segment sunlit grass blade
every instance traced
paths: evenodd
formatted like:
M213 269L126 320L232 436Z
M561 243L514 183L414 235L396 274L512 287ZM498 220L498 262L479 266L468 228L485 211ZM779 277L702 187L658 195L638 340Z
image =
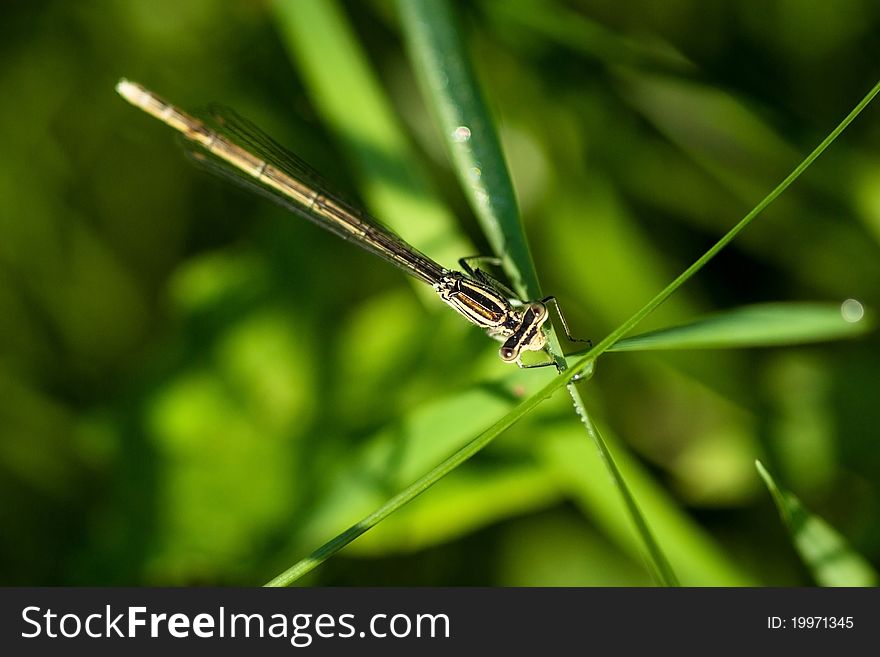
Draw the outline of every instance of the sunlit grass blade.
M542 402L565 384L567 377L558 376L536 393L523 401L471 441L370 514L314 551L309 555L269 582L266 586L288 586L312 570L361 535L435 484L453 470L484 448L503 432L533 410Z
M854 337L866 333L872 326L871 321L865 317L860 304L854 300L847 300L843 305L812 303L776 303L747 306L720 313L682 325L658 330L626 338L610 347L607 351L632 351L674 349L708 349L758 347L795 344Z
M315 547L360 516L366 515L469 441L495 419L504 414L518 401L520 392L531 392L554 376L550 370L534 372L509 368L506 376L489 384L477 383L415 406L379 427L372 435L364 436L343 457L335 460L334 470L326 475L323 491L306 513L300 514L295 541L290 546L291 550ZM540 481L543 475L533 471L536 465L529 459L516 459L499 464L475 464L458 470L451 479L444 480L442 489L386 520L378 534L358 540L356 550L363 551L365 542L393 551L393 536L406 533L394 530L408 524L411 533L401 541L400 550L417 541L443 540L477 527L480 522L491 524L511 515L523 513L551 493L552 481ZM517 493L500 492L510 481L513 470L519 473L522 485ZM529 423L537 433L542 429L533 417ZM454 500L446 511L441 509L450 496Z
M823 586L858 586L873 587L878 585L878 574L863 557L852 549L841 535L821 518L810 513L791 492L779 487L760 461L756 461L756 468L770 491L779 512L789 531L795 548L806 565L811 571L816 582Z
M509 174L494 124L477 83L450 6L446 0L403 0L398 3L414 67L429 102L433 106L457 173L495 253L499 255L515 289L524 299L539 298L540 290ZM636 501L617 468L612 454L593 424L578 390L569 385L569 392L576 412L601 455L650 558L657 581L665 585L677 585L677 580ZM567 366L556 336L550 333L549 352L561 370Z
M590 417L585 412L581 417L581 421L594 443L598 447L601 459L616 485L621 495L625 507L635 527L637 533L641 538L645 546L649 559L649 563L657 582L665 586L679 586L679 580L653 534L635 497L626 483L616 462L608 446Z
M523 232L516 198L493 118L489 112L458 31L451 7L445 0L403 0L398 3L411 60L427 101L434 111L459 180L494 252L502 258L504 271L509 277L514 290L525 299L539 298L540 292L527 241Z
M675 572L684 586L756 586L757 582L746 564L729 554L680 502L675 494L634 455L620 447L621 442L607 424L600 424L604 440L614 450L619 468L651 523L652 528L670 561L675 565ZM578 426L555 423L542 435L536 436L536 453L557 478L573 501L591 521L623 551L635 557L645 557L644 541L633 529L622 499L608 484L606 467L592 444L584 440Z
M798 179L865 108L880 91L880 81L878 81L850 112L790 174L708 250L669 284L630 317L603 339L582 358L573 365L575 369L588 363L620 341L634 328L699 271L783 193L794 181Z

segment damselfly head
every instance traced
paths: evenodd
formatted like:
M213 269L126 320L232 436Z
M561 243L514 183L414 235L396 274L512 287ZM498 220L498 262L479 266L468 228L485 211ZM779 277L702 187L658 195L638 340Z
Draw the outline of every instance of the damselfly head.
M540 351L546 346L546 337L542 330L543 324L547 321L548 315L546 306L540 302L531 302L519 317L519 325L502 346L499 350L499 357L506 362L515 362L519 359L523 351Z

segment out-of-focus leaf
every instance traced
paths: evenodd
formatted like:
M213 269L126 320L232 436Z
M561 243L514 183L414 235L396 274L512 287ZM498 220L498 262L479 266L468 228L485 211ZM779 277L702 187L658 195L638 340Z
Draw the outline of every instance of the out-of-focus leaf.
M269 582L267 586L273 587L290 585L325 561L331 556L423 493L487 446L499 435L530 413L546 399L561 388L588 363L584 361L567 372L552 377L548 383L516 405L507 413L432 469L385 502L371 513L356 522ZM458 421L468 418L459 417Z
M621 74L622 84L635 106L674 142L686 149L694 158L749 198L763 189L768 178L777 178L798 156L758 115L738 98L716 88L671 77L627 73Z
M410 552L453 539L503 519L543 509L559 501L563 495L557 479L550 471L536 463L493 467L461 467L437 485L431 495L423 496L415 503L404 507L351 546L353 553L369 555Z
M754 586L754 578L725 553L702 528L697 525L647 471L623 449L619 447L607 427L602 427L605 440L614 452L618 465L644 512L651 520L652 528L684 586ZM624 549L636 558L643 557L644 547L634 532L622 501L607 484L604 465L592 445L584 439L576 428L558 427L536 447L545 462L567 488L579 507Z
M791 535L795 548L813 575L817 583L823 586L876 586L878 582L877 573L865 559L851 548L843 537L832 527L821 518L810 513L791 492L779 487L760 461L756 461L756 467L760 475L764 480Z
M787 304L783 303L763 304L742 307L698 320L685 325L657 330L623 339L613 345L608 351L633 351L667 349L730 348L770 346L812 342L858 336L868 331L873 323L852 304L861 305L849 299L842 305L811 303Z
M337 3L324 0L276 0L272 5L281 36L322 117L344 142L359 173L365 198L376 215L413 244L441 262L450 261L474 251L456 231L454 217L433 200L417 160L411 150L366 55Z
M503 586L648 586L652 583L649 575L638 560L631 557L598 532L596 528L578 518L573 510L564 510L532 515L506 523L502 530L507 539L503 541L496 567L499 572L499 584Z
M331 485L300 534L302 545L310 547L379 506L392 495L416 479L445 457L461 447L492 420L510 409L516 394L539 383L528 378L533 372L516 371L509 374L506 381L494 387L476 387L419 408L365 442L339 470ZM509 505L504 514L486 514L485 510L473 512L493 521L512 512ZM462 529L453 527L443 530L444 535L461 533ZM544 381L551 377L551 373L541 374ZM475 500L477 507L483 503Z

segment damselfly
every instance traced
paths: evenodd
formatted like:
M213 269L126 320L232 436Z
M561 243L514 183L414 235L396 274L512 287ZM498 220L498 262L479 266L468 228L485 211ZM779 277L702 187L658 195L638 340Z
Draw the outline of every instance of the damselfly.
M443 301L470 322L486 330L490 336L502 342L499 353L502 360L522 365L521 356L524 351L539 351L545 348L547 339L542 328L548 317L548 303L556 303L553 297L527 303L516 299L512 292L482 270L470 266L467 259L460 260L463 271L446 269L404 241L379 222L331 192L314 170L252 125L229 111L215 110L210 119L200 120L165 101L139 84L123 79L116 86L117 92L130 103L155 117L180 133L193 145L192 155L240 183L257 190L283 206L378 255L431 286Z

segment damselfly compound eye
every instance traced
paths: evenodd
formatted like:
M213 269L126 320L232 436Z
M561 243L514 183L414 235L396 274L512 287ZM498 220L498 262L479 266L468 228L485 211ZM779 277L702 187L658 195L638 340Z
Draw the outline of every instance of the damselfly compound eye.
M510 347L502 346L499 350L499 354L501 359L506 362L511 362L515 360L517 356L516 350Z

